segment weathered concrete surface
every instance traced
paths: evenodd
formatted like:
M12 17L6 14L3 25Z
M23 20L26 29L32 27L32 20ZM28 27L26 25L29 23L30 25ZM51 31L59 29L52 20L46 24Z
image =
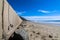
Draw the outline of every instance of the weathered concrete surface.
M6 0L0 0L0 40L2 39L2 34L4 34L4 37L5 39L8 39L13 33L21 23L22 21L19 16L16 13L8 3ZM3 32L3 33L2 33Z
M0 0L0 40L2 39L2 12L3 0Z
M21 23L22 21L20 18L12 8L8 3L6 0L4 0L4 11L3 16L3 20L4 24L3 22L4 26L4 30L3 28L4 32L4 35L7 40L13 33Z
M60 27L59 26L51 25L50 24L39 24L39 23L33 23L34 22L24 21L24 22L22 22L22 24L20 25L20 30L16 31L17 34L19 34L20 33L21 35L26 35L26 37L23 37L26 38L26 40L28 39L26 37L27 37L28 34L28 38L29 38L29 40L60 40ZM26 32L25 34L21 34L21 31L20 31L21 29L24 29ZM27 32L27 35L26 35Z

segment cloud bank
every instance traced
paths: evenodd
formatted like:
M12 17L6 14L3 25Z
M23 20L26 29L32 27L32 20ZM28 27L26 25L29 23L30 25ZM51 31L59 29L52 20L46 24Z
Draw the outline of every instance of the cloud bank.
M51 24L60 25L60 16L23 16L24 18L33 22L42 23L47 23Z
M25 11L20 11L22 12L17 12L18 15L21 15L27 12Z
M60 16L22 16L25 18L29 20L60 20Z

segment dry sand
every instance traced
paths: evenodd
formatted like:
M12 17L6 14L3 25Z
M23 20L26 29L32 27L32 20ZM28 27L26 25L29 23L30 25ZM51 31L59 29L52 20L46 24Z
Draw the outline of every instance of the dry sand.
M24 29L26 32L28 36L25 35L25 37L23 36L27 40L28 37L29 40L60 40L60 27L59 26L51 25L50 24L40 24L40 23L34 23L34 22L24 21L24 22L22 22L22 24L20 25L20 29L19 30ZM17 32L18 33L20 32L21 35L23 35L23 34L21 34L21 32L19 31ZM27 38L26 37L27 37Z

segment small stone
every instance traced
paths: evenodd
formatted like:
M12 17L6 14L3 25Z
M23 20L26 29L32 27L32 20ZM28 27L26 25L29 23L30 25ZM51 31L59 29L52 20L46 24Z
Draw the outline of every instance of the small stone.
M29 35L32 36L32 35L33 34Z
M51 34L50 36L49 34L49 38L52 38Z
M38 33L35 33L39 35L40 35L39 31Z
M35 31L31 31L34 33L35 33Z

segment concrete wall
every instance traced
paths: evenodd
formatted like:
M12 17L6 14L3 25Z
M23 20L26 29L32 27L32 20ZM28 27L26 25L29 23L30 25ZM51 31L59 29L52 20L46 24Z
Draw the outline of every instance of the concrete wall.
M8 3L6 0L4 0L4 9L3 20L4 24L3 22L4 26L4 35L6 38L6 39L10 37L14 31L15 31L22 21L16 13Z
M3 0L0 0L0 40L1 40L2 36L2 7L3 3L2 5Z

